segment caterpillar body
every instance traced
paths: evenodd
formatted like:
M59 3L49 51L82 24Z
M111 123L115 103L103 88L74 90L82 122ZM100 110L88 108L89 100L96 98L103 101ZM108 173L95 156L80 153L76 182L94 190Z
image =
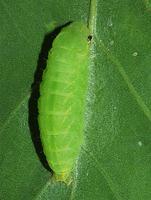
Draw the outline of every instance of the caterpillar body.
M80 22L74 22L63 29L55 39L53 43L52 48L48 55L47 66L44 72L40 88L40 97L38 101L38 106L39 114L38 119L41 139L44 151L49 165L53 171L57 180L62 181L66 181L70 175L71 172L74 167L77 158L83 141L84 119L86 96L88 81L88 62L89 46L88 41L89 31L86 25Z

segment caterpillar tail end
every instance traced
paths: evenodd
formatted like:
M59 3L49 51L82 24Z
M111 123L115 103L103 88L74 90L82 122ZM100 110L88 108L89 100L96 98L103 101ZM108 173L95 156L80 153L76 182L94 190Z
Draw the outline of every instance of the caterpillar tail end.
M54 177L56 181L58 181L66 183L67 185L71 185L70 184L72 181L70 174L66 172L63 172L59 174L54 173L53 177Z

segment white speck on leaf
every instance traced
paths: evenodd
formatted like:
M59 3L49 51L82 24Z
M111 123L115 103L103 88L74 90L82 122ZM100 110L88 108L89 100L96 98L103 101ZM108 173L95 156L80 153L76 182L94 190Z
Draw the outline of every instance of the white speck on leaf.
M135 57L138 55L137 51L136 53L135 51L132 55Z
M114 106L113 109L116 110L117 108L118 107Z
M139 141L138 144L140 147L143 145L141 141Z
M114 41L112 39L110 42L111 47L114 43Z
M110 17L107 22L107 24L110 28L111 26L112 28L113 24L111 17Z

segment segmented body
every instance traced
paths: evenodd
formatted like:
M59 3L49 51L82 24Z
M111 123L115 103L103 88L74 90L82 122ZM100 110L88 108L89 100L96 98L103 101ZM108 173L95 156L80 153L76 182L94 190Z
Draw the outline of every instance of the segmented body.
M41 138L45 155L49 164L51 168L54 172L58 180L65 181L69 175L74 165L79 153L81 145L83 141L84 121L84 117L86 97L87 88L88 80L88 39L89 32L86 26L79 22L72 22L69 26L64 28L56 38L53 43L53 45L48 57L47 66L44 72L42 82L40 86L40 96L38 104L39 112L39 118L38 118L40 130Z

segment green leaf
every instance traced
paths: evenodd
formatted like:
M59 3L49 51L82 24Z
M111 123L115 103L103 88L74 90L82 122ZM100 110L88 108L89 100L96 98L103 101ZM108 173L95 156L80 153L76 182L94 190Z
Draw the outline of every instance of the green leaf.
M0 39L0 57L1 61L0 74L0 124L1 128L0 133L0 199L5 200L23 200L27 199L32 200L50 199L55 200L79 200L150 200L151 198L151 163L151 97L150 93L151 87L151 54L150 56L151 42L150 38L151 32L151 18L150 1L142 0L113 1L109 0L105 1L101 0L97 2L96 25L96 31L93 36L94 48L91 62L90 77L85 138L85 144L82 149L77 165L75 177L71 185L52 181L51 173L47 168L39 146L38 130L36 124L37 109L35 108L38 95L37 90L38 81L42 72L47 57L46 52L50 48L52 39L49 35L45 36L52 27L51 22L57 22L58 26L70 21L82 20L86 22L88 18L90 2L86 0L77 0L73 1L69 0L25 1L0 1L1 20Z

